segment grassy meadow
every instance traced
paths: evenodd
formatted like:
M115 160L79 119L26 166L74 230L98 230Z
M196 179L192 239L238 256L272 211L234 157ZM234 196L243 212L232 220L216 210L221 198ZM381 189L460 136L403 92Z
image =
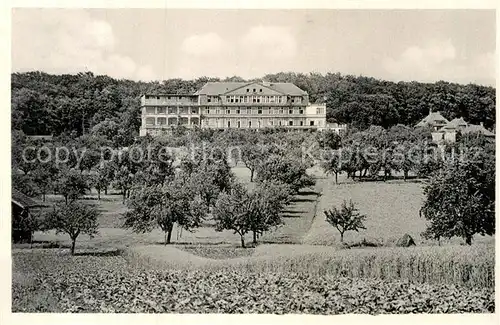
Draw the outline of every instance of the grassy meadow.
M437 245L437 242L424 240L420 234L426 227L426 221L418 215L424 198L422 192L422 182L395 180L384 182L355 182L346 179L344 174L339 177L339 183L335 184L333 177L325 175L317 166L307 171L316 178L316 186L299 191L283 214L284 225L264 234L258 241L264 244L295 244L340 246L340 236L337 230L326 222L323 211L334 206L340 206L343 200L352 199L362 214L367 216L365 223L367 229L357 232L349 231L344 234L344 242L351 245L365 241L382 246L394 246L396 240L407 233L413 237L417 245ZM99 220L100 227L98 236L90 238L86 235L80 235L77 241L77 250L104 248L121 248L139 245L150 245L163 244L164 234L159 228L147 233L137 233L121 228L122 223L121 216L128 208L123 204L120 194L111 190L107 195L101 194L101 200L97 200L97 193L91 193L83 198L84 203L97 205L102 214ZM230 231L216 232L209 221L205 225L190 232L176 227L172 235L172 243L180 245L228 245L238 247L239 237ZM33 247L70 247L70 241L67 235L49 231L35 233ZM231 168L238 180L249 187L256 186L250 180L250 171L243 166L239 165ZM475 243L494 243L494 237L475 236ZM63 198L48 194L45 202L49 205ZM463 240L458 238L443 241L438 244L461 244ZM15 244L17 248L29 247L29 244ZM247 244L252 240L249 233L246 237Z
M424 201L423 188L423 183L417 180L410 180L406 182L402 180L392 180L385 182L355 182L346 179L345 175L339 176L339 181L336 185L332 176L320 175L318 181L323 184L323 191L318 203L317 214L311 227L303 239L303 244L324 245L338 245L340 241L340 233L325 220L324 211L333 207L339 207L344 200L352 200L361 213L367 217L364 223L366 229L361 229L357 232L349 231L344 234L344 241L348 244L360 243L364 240L382 246L394 246L397 240L407 233L412 237L417 245L438 245L437 241L430 241L422 238L421 233L426 229L427 221L418 213ZM477 235L473 238L476 243L494 243L494 237ZM460 238L453 238L449 240L442 240L440 244L461 244L465 242Z
M476 236L472 246L461 246L462 239L456 238L440 244L423 240L420 236L426 225L418 212L423 201L422 184L415 181L354 182L341 176L337 185L319 169L314 167L308 171L317 179L316 186L301 191L283 213L284 226L263 235L256 247L239 248L239 237L230 231L216 232L210 223L191 232L175 228L171 245L163 246L164 234L158 229L141 235L122 228L120 217L126 210L119 193L110 192L98 201L95 193L85 196L84 202L97 205L101 212L99 234L93 238L81 234L77 241L76 256L69 256L70 239L66 234L56 234L52 231L35 233L33 249L27 244L15 244L12 251L13 267L13 312L48 311L55 312L247 312L306 313L337 314L341 313L494 312L494 238ZM354 244L365 240L386 247L342 249L338 231L326 222L323 211L333 206L339 206L344 199L352 199L362 214L366 214L365 231L345 233L345 243ZM237 165L232 171L242 183L252 188L249 169ZM407 232L417 242L417 247L403 248L393 247L395 241ZM62 198L48 195L47 204ZM252 234L248 234L245 241L250 244Z
M92 193L84 198L83 202L97 205L102 215L99 219L99 234L93 238L83 234L77 239L77 250L82 247L86 248L101 247L105 248L118 247L126 247L136 245L162 244L165 234L159 229L155 229L151 232L142 234L134 233L130 230L121 228L122 223L121 216L128 208L124 205L120 194L110 191L107 195L101 194L101 200L97 200L97 193ZM318 195L322 190L323 182L319 182L315 187L303 190L296 196L283 214L285 224L277 229L265 234L260 238L260 242L271 243L286 243L301 244L303 236L310 228L314 218L316 206L318 202ZM204 226L196 229L191 232L175 227L172 237L173 242L179 244L231 244L238 245L240 241L238 236L229 231L216 232L209 222ZM34 245L40 247L49 245L54 246L70 247L69 237L64 234L57 234L53 231L47 232L36 232L34 236ZM248 169L241 166L233 167L233 171L238 180L249 187L255 186L250 181L250 173ZM46 204L50 205L57 201L63 199L59 196L47 195ZM247 242L252 239L249 233L246 237ZM30 246L25 244L19 247Z

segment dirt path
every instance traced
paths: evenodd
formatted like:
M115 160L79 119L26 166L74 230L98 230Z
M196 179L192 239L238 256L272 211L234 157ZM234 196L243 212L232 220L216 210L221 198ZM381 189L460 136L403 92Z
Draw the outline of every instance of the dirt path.
M314 187L301 190L290 205L285 211L283 215L284 225L273 231L263 235L260 240L261 243L286 244L302 244L303 238L309 231L314 221L319 200L328 180L324 176L322 172L317 168L311 168L308 172L316 179L316 183Z

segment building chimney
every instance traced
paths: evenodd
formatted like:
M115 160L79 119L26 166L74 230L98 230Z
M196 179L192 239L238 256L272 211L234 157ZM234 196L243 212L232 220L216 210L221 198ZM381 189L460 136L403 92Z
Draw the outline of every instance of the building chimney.
M483 127L484 127L483 124L483 122L480 122L480 126Z

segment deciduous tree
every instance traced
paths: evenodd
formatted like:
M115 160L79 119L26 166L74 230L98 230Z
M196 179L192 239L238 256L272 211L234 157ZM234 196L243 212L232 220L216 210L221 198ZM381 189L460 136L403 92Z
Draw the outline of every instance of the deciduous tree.
M495 215L494 211L495 201L495 168L494 159L486 157L479 157L480 161L458 160L446 163L444 167L433 175L424 189L426 200L420 212L422 216L429 220L430 224L424 235L433 238L445 237L450 238L454 236L462 237L468 245L472 244L474 234L489 235L495 234Z
M85 194L90 188L90 183L86 176L80 173L73 169L68 169L67 167L63 167L59 172L56 177L54 183L54 188L58 194L62 195L65 199L65 203L68 204L76 200Z
M81 233L86 234L92 237L98 233L98 218L100 214L96 207L79 202L69 202L68 204L64 203L59 203L55 205L53 209L46 214L44 221L46 229L54 229L59 233L64 233L68 234L72 242L71 249L71 254L74 255L75 251L76 240Z
M163 185L142 186L134 190L128 203L129 210L124 214L124 227L133 229L136 232L146 232L150 231L155 227L160 227L165 235L165 244L169 244L171 241L172 230L175 223L189 231L199 226L201 222L205 217L207 209L199 198L190 191L189 185L185 180L180 177L176 177Z
M288 156L272 155L264 161L259 167L257 171L257 181L272 181L280 183L288 184L292 190L296 193L302 188L314 185L314 180L307 172L306 166L298 159L293 159Z
M342 204L340 209L334 207L329 210L325 210L324 213L326 217L326 221L336 228L339 232L341 237L341 243L344 239L344 233L347 231L359 231L359 229L366 229L363 224L363 222L366 218L366 216L359 213L359 211L350 199L348 203L345 199Z
M130 190L132 187L134 183L134 176L127 166L122 166L121 168L115 171L114 179L112 183L114 187L119 188L122 194L122 202L125 203L125 201L130 194Z
M231 230L240 236L241 246L245 249L245 235L250 231L249 222L249 212L252 208L252 203L245 188L240 184L235 184L229 191L221 193L216 201L213 213L213 217L216 222L216 231Z

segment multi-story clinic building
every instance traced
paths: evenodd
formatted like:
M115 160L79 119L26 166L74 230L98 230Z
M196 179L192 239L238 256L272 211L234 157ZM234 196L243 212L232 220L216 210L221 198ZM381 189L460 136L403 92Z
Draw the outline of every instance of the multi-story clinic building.
M291 83L247 82L209 82L194 94L147 94L142 96L141 101L142 122L140 132L141 137L147 134L157 135L169 130L174 126L182 125L188 128L198 127L203 128L235 128L254 129L278 127L283 127L293 129L316 129L321 130L326 127L326 104L310 104L307 93Z

